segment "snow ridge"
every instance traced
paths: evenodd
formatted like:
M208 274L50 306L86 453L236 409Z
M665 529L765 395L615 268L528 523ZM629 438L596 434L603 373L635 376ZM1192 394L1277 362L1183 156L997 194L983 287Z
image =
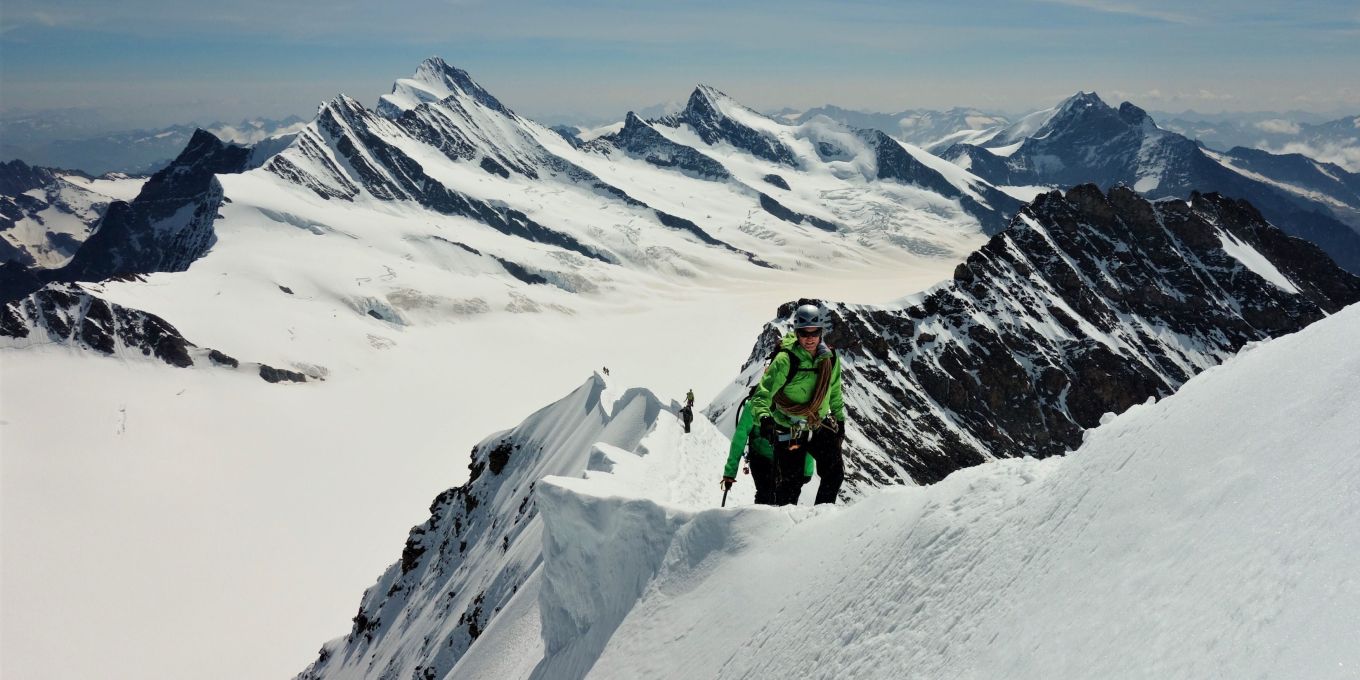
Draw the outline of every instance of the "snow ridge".
M656 430L672 441L680 439L676 403L663 404L647 389L614 389L597 373L566 397L537 411L514 429L490 435L473 449L469 482L442 494L431 504L431 519L412 529L402 555L364 595L349 635L325 644L316 662L296 677L302 680L384 677L445 677L504 610L536 615L537 609L515 601L554 591L555 583L538 575L544 551L541 479L553 475L583 476L590 470L610 469L638 461L657 466L643 441ZM705 449L714 470L723 451L712 428L695 447ZM693 489L679 494L664 481L653 497L662 500L694 494Z

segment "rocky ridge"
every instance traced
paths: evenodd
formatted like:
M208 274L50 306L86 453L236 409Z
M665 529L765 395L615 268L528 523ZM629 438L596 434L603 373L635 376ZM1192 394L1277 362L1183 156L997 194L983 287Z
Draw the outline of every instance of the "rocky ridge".
M1360 279L1336 266L1314 245L1282 233L1247 203L1212 194L1192 194L1189 201L1151 202L1120 186L1105 192L1086 184L1065 193L1045 193L1016 217L1011 226L958 266L952 279L897 308L830 303L833 330L827 339L843 356L846 401L851 415L847 490L901 483L932 483L960 468L1003 457L1056 455L1078 447L1083 431L1098 424L1103 415L1170 394L1193 375L1218 363L1249 343L1293 332L1360 299ZM781 331L772 324L757 343L744 370L742 386L756 379ZM734 398L710 411L716 423L726 415ZM778 310L785 319L795 302ZM728 395L746 393L739 384Z

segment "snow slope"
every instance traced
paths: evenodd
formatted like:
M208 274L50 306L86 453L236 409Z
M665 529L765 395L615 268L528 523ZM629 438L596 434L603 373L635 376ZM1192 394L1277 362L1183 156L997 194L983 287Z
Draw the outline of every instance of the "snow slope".
M1196 377L1171 398L1137 407L1092 431L1081 449L1064 458L1009 460L959 472L933 487L883 490L850 507L706 509L622 496L607 480L547 479L539 493L547 528L543 580L558 586L539 595L546 652L534 677L648 678L852 677L859 678L1145 678L1265 677L1354 678L1360 665L1360 589L1354 576L1360 548L1354 525L1360 515L1359 396L1352 388L1360 369L1353 343L1360 330L1360 307L1352 307L1293 336L1263 343Z

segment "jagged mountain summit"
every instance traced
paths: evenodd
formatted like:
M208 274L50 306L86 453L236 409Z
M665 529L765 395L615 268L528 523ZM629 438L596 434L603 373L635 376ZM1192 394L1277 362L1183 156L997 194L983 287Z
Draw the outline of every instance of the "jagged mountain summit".
M1240 148L1224 153L1212 152L1187 137L1160 128L1145 111L1128 102L1112 108L1094 93L1079 92L1054 109L1038 112L980 144L958 143L937 153L996 185L1068 187L1091 182L1105 188L1124 184L1151 198L1185 198L1191 191L1214 192L1250 201L1270 221L1291 234L1313 241L1346 269L1360 273L1360 179L1339 167L1297 155L1275 156L1260 151Z
M425 61L411 78L400 79L373 111L344 94L321 106L315 119L297 132L245 146L225 143L202 131L131 203L114 203L84 247L61 269L0 272L5 300L17 300L46 284L109 280L96 294L176 323L177 311L195 304L224 305L234 310L198 327L208 337L188 339L252 357L259 323L241 323L287 300L313 310L306 315L332 327L315 335L357 341L416 324L445 322L491 314L576 310L583 297L610 299L629 291L762 275L761 270L862 268L922 258L957 258L1004 225L1020 202L951 164L875 131L858 131L824 121L789 127L758 114L710 87L698 87L680 114L649 122L631 116L621 131L575 146L559 134L514 113L462 71L436 58ZM321 366L329 349L292 343L296 355L263 357L275 363ZM144 286L129 276L171 272L175 285ZM262 251L288 266L260 265ZM223 276L235 284L218 292ZM193 299L210 288L212 300Z
M1045 457L1077 448L1085 430L1097 426L1105 412L1119 413L1147 399L1167 396L1192 376L1222 361L1248 343L1290 333L1360 300L1360 279L1338 267L1311 243L1284 235L1248 204L1213 194L1193 194L1189 200L1151 202L1122 186L1104 193L1091 184L1064 193L1048 192L1021 211L1015 222L957 268L953 280L890 307L832 304L833 329L827 341L841 351L847 408L850 413L846 492L886 484L935 482L958 469L1001 457ZM752 352L741 378L709 411L720 423L757 377L779 336L782 323L769 326ZM786 317L794 302L779 311Z

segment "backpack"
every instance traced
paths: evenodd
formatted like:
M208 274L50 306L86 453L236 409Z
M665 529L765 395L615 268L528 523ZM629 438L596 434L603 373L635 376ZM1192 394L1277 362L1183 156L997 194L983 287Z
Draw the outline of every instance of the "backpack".
M780 346L773 351L767 361L767 366L771 362L781 353L787 354L790 363L789 370L785 380L785 386L793 379L796 373L802 371L815 373L818 369L814 365L805 367L801 365L801 362L797 355L789 349ZM838 361L838 356L835 349L831 349L832 361ZM780 389L782 392L783 386Z
M787 353L790 364L789 372L785 381L786 385L798 371L816 372L816 367L803 367L797 355L787 348L781 346L774 349L767 360L767 367L779 353ZM740 418L746 404L759 388L759 382L751 386L747 394L739 404L735 411L734 424L740 422ZM833 361L838 359L836 350L832 349Z

